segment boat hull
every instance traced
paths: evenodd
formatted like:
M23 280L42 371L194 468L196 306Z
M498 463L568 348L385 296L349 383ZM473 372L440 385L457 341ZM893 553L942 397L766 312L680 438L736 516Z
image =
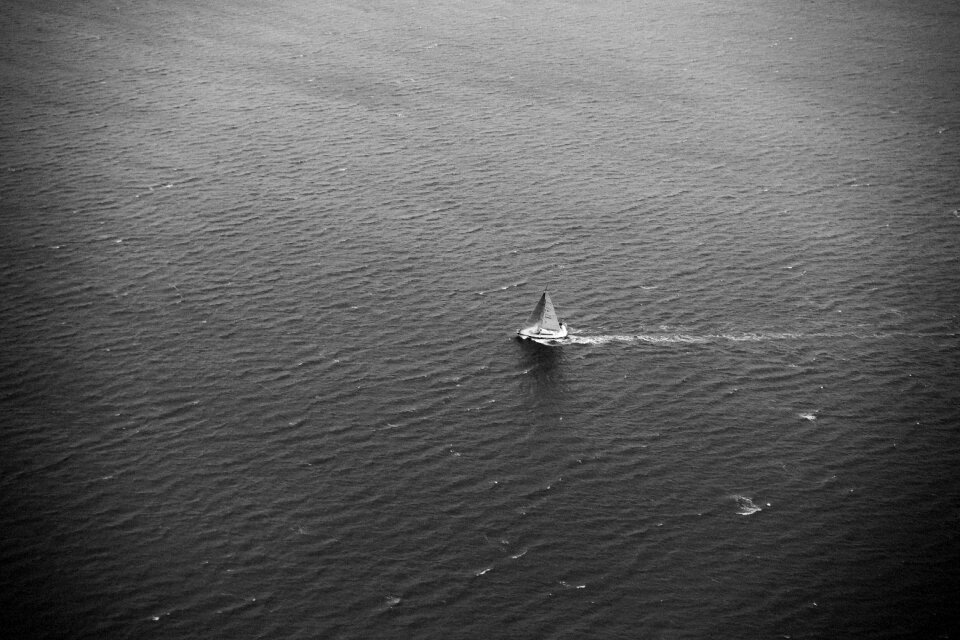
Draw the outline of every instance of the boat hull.
M566 324L561 324L559 331L554 331L543 329L539 329L535 327L529 327L518 330L517 334L519 338L539 341L541 340L545 341L562 339L568 337L568 330Z

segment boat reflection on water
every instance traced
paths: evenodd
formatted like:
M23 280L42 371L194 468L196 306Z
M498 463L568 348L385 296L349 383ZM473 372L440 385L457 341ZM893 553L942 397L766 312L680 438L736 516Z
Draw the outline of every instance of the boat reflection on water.
M518 363L523 391L534 403L533 407L538 411L551 410L549 412L558 411L563 402L566 386L563 373L564 349L560 347L540 344L532 340L518 341L521 356Z

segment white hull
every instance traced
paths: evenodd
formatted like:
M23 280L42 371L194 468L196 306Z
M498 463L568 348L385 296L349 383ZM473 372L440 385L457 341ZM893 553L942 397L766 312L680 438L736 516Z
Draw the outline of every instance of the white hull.
M568 330L566 324L561 324L559 330L555 331L534 327L525 328L518 330L517 335L522 339L542 340L546 341L566 338L568 335Z

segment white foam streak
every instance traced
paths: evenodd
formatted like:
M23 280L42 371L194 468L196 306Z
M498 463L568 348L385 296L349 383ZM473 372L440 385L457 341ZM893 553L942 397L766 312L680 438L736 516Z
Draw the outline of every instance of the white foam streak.
M614 343L682 344L703 344L722 341L745 342L754 342L770 340L781 340L799 337L799 334L712 334L706 335L666 334L601 335L570 335L565 343L571 344L600 345Z
M735 495L734 498L738 506L737 514L744 516L751 515L762 510L762 508L758 506L748 497L740 495Z
M839 332L835 333L760 332L744 333L720 333L696 335L683 333L666 333L659 333L580 335L571 335L559 342L563 344L602 345L614 343L635 344L639 343L654 344L704 344L726 342L764 342L802 340L816 338L832 338L855 337L863 339L886 339L898 337L932 338L955 337L955 334L948 333L942 334L852 333Z

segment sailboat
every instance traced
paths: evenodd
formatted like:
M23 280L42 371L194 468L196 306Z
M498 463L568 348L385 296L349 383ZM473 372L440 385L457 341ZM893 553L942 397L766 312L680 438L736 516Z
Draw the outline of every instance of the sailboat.
M545 290L536 305L525 326L517 331L517 335L522 339L531 339L536 341L545 340L543 341L555 340L567 337L568 333L567 325L558 319L553 303L547 290Z

